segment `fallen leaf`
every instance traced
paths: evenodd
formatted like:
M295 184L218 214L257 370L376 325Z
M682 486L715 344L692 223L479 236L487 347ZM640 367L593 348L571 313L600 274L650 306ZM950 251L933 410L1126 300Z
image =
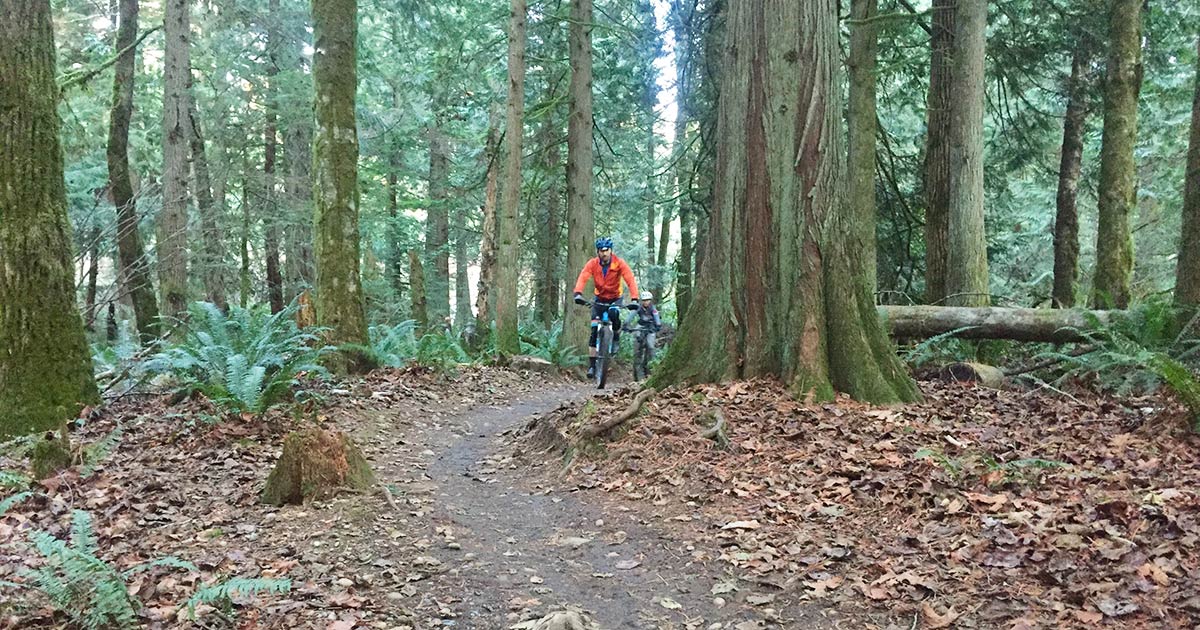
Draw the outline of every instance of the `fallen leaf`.
M940 614L927 602L922 602L922 614L925 620L927 628L936 629L949 627L962 614L957 612L951 606L944 614Z
M615 566L618 569L625 570L629 570L638 567L641 563L635 560L624 560L616 563Z
M775 600L775 595L771 594L751 594L746 597L746 603L753 605L762 605L770 603Z
M682 605L677 602L673 599L664 597L657 602L664 608L670 610L678 610L682 609Z
M744 520L742 521L735 521L727 523L720 528L723 530L741 529L750 530L755 530L760 528L760 523L756 520Z

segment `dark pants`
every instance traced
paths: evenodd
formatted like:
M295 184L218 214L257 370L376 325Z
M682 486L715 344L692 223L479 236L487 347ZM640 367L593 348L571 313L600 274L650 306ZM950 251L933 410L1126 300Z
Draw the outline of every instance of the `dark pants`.
M589 347L595 347L600 323L604 312L612 306L620 307L623 301L619 299L613 302L603 303L597 301L592 303L592 322L589 340ZM613 343L615 347L619 344L621 320L619 309L618 312L608 314L613 327Z

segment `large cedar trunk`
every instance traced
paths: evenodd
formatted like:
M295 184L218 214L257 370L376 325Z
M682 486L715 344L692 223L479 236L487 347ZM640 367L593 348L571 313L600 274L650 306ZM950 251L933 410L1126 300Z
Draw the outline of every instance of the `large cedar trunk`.
M313 65L315 96L316 130L314 148L315 249L317 269L318 323L328 328L329 341L334 344L368 344L364 299L360 280L359 197L357 177L358 148L355 106L356 84L356 41L357 31L356 0L312 0L315 51Z
M162 209L159 216L157 233L158 272L164 315L175 316L186 310L188 298L187 252L188 186L190 141L193 135L190 124L189 108L190 46L190 9L188 0L167 0L165 4L164 29L164 64Z
M82 406L98 401L98 397L82 321L75 300L70 231L59 129L55 52L49 0L0 0L0 125L0 381L0 438L56 428L77 414Z
M429 203L427 210L425 241L425 259L427 302L430 316L440 323L450 315L449 304L449 193L448 189L450 144L442 123L443 111L447 106L441 92L444 88L435 86L432 102L434 121L428 130L429 154L429 166L428 181Z
M878 43L876 22L871 21L877 14L877 0L851 0L851 14L850 51L847 65L849 74L848 139L848 208L859 220L856 225L860 232L857 237L863 248L863 258L868 270L866 276L870 283L869 290L874 293L876 273L876 244L875 240L876 208L875 176L877 116L876 111L876 62Z
M948 262L950 208L949 191L949 176L950 126L952 106L953 71L952 50L954 45L956 0L933 0L930 43L931 47L930 76L926 105L927 113L927 126L923 176L923 187L925 206L925 260L926 300L931 303L939 303L946 299Z
M571 13L569 29L569 55L571 70L568 127L567 189L567 278L579 272L594 253L595 228L592 203L593 131L592 108L592 52L591 37L593 9L592 0L571 0ZM589 311L572 305L565 313L562 343L564 347L582 350L587 346ZM590 290L590 280L584 294Z
M142 341L147 342L160 335L160 324L157 304L146 255L140 239L139 221L130 172L128 153L128 138L132 111L136 50L129 47L136 41L138 25L138 0L120 0L120 17L115 48L119 51L129 49L119 57L114 67L114 86L106 153L110 190L116 210L118 264L125 291L132 303L136 328Z
M1137 106L1142 76L1141 51L1141 29L1143 0L1112 0L1109 17L1109 52L1106 67L1103 128L1098 201L1097 257L1093 285L1092 304L1096 307L1124 308L1130 301L1133 264L1133 244L1130 222L1136 201L1137 177L1134 155L1137 127Z
M829 0L800 3L776 3L763 0L734 0L729 7L718 110L716 186L704 266L694 302L652 385L769 376L780 376L797 396L830 398L835 389L862 400L887 402L917 399L916 386L904 370L879 322L865 277L866 267L849 234L854 217L843 202L844 166L838 75L837 2Z
M496 348L501 355L512 356L520 353L518 322L518 271L520 243L520 226L518 218L521 184L521 164L523 128L526 30L526 0L511 0L508 35L508 94L506 115L504 181L497 232L499 247L506 255L499 257L497 267L496 327L497 331Z
M1083 136L1088 112L1087 97L1086 66L1088 61L1084 46L1080 46L1073 56L1071 73L1067 85L1067 105L1065 115L1056 201L1056 214L1054 230L1054 273L1052 297L1055 308L1072 308L1075 303L1076 282L1078 277L1079 237L1079 227L1077 205L1078 182L1080 177L1084 142Z
M990 300L987 253L984 223L984 166L983 162L984 80L985 41L987 18L987 0L957 0L956 29L953 46L952 109L950 121L949 174L949 210L946 285L946 304L953 306L986 306Z
M428 331L430 322L427 308L425 274L421 258L415 250L409 250L408 254L409 262L409 291L411 298L411 308L410 313L415 325L418 336Z
M1191 122L1189 151L1187 161L1182 218L1182 231L1178 258L1175 300L1177 304L1191 306L1200 306L1200 38L1197 38L1197 70Z

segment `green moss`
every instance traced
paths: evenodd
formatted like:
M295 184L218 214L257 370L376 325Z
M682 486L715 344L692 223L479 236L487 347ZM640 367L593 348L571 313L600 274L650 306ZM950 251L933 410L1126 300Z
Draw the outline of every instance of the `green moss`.
M48 478L58 472L71 466L73 462L69 441L64 438L55 437L38 441L33 447L30 454L30 464L35 479L39 480Z

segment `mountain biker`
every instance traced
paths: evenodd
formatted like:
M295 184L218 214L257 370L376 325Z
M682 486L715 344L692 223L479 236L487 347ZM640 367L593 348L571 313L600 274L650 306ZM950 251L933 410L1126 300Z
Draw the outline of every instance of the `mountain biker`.
M655 356L655 350L656 334L662 327L660 315L653 303L654 295L649 291L642 291L639 297L639 305L635 316L631 319L637 326L646 331L644 341L647 350L646 359L646 374L649 374L649 364Z
M595 240L597 255L586 263L580 273L574 288L574 301L578 304L587 304L582 294L589 277L595 282L595 298L592 305L591 331L589 339L589 359L588 378L594 377L597 353L596 339L602 315L612 305L622 305L622 281L630 288L630 295L638 295L637 283L629 266L612 252L613 242L610 237L602 237ZM616 317L612 322L614 347L619 345L620 325L620 318Z

